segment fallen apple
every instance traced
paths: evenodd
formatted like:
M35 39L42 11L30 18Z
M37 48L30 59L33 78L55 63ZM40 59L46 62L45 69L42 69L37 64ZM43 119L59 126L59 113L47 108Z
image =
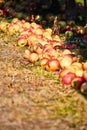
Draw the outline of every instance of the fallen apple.
M19 37L17 42L18 46L23 47L27 45L27 38L21 37L20 38Z
M32 52L31 51L27 49L28 50L25 50L23 57L29 60L29 57Z
M76 72L75 73L77 77L83 77L83 70L82 69L78 69L74 71Z
M37 53L33 52L32 52L29 57L29 61L32 63L34 63L39 59L39 55Z
M70 72L74 73L74 69L70 66L68 68L64 68L60 70L59 75L59 76L62 80L63 76L64 76L68 73Z
M87 70L87 61L85 62L82 63L83 70Z
M72 63L72 67L74 67L74 68L83 70L83 67L81 62L76 62L78 61Z
M61 68L66 68L70 66L72 64L73 60L70 56L63 56L61 60L60 59L60 64Z
M71 86L76 89L79 90L80 90L82 83L84 82L84 78L82 77L78 77L76 76L72 81L72 85Z
M64 76L62 78L62 83L65 85L70 85L71 86L73 79L75 79L76 76L75 73L70 72L68 73Z
M82 83L80 90L82 94L87 95L87 82L83 82L85 83Z
M87 70L84 70L83 73L83 77L87 82Z
M49 59L45 57L44 57L40 59L40 64L43 69L46 69L46 65Z
M60 64L58 60L59 59L52 58L50 59L49 59L47 63L46 70L51 71L56 71L60 69Z
M69 49L65 49L62 51L62 55L71 54L71 51Z
M33 46L34 51L38 54L42 54L42 50L43 50L40 45L34 45L34 48Z

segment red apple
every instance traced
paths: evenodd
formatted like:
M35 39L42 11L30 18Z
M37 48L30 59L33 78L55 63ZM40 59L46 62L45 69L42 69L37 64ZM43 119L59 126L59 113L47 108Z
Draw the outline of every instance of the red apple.
M64 76L62 78L62 83L65 85L70 85L71 86L73 80L76 76L75 73L70 72L68 73Z
M72 71L68 70L70 69L64 68L61 70L60 69L59 76L62 80L63 76L64 76L68 73Z
M66 74L70 72L75 74L75 70L70 66L67 68L63 68L59 73L59 77L61 78L66 75Z
M55 50L60 49L64 47L61 45L56 45L53 47Z

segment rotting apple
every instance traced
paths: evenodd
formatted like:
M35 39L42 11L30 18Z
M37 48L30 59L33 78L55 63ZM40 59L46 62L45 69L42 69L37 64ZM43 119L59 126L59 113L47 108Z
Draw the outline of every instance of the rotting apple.
M81 86L84 81L84 79L85 78L76 76L72 81L72 85L71 86L76 89L79 90L80 90Z
M84 81L81 85L80 92L85 95L87 95L87 80L85 83Z

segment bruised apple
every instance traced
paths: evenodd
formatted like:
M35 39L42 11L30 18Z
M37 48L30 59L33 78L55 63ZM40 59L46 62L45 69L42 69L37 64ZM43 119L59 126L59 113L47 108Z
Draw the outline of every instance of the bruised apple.
M59 70L60 66L60 64L58 60L59 59L52 58L50 59L49 59L47 63L46 70L51 71L55 71Z

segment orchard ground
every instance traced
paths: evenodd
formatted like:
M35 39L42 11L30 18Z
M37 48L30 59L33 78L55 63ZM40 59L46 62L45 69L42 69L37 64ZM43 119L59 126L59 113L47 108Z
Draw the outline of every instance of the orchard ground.
M63 129L70 130L86 130L87 128L87 100L86 96L83 95L72 88L71 87L63 86L59 80L58 76L58 72L48 72L44 70L43 71L39 65L38 67L38 63L34 65L28 62L27 61L27 60L23 58L23 54L26 47L22 48L20 48L17 44L17 37L15 36L9 36L4 33L0 33L0 130L65 130Z

